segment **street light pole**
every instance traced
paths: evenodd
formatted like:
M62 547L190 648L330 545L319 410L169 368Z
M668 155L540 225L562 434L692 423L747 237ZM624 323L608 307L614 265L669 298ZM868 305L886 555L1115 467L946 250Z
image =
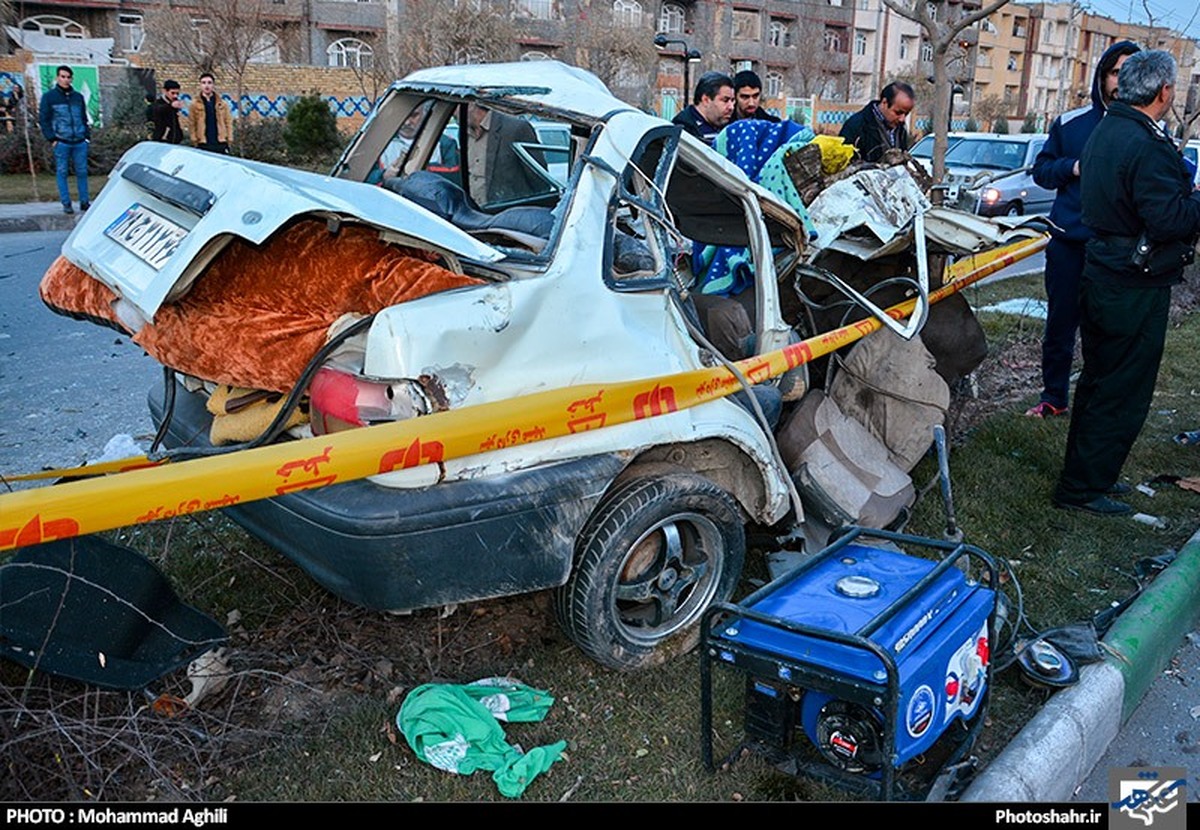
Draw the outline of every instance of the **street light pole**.
M659 33L654 38L653 42L656 49L661 51L671 44L678 44L682 47L681 52L684 63L685 74L684 107L688 106L692 92L692 65L701 62L702 54L697 50L689 47L687 41L681 38L668 38L665 34Z

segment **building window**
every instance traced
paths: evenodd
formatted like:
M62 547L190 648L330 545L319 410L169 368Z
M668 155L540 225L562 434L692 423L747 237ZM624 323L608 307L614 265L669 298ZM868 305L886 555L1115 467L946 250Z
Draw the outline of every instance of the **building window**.
M1018 59L1016 55L1010 54L1007 63L1007 67L1008 71L1018 71Z
M983 31L992 34L998 34L997 29L995 25L988 19L984 19L981 23L981 27Z
M26 31L36 31L48 36L81 39L89 37L87 29L78 23L65 17L50 15L40 15L23 19L19 24L20 29Z
M938 21L938 11L937 6L932 3L926 2L926 12L930 20L934 21Z
M516 11L518 17L546 20L554 19L555 17L553 0L516 0Z
M921 60L927 62L932 62L933 58L933 48L931 44L927 42L923 42L921 45Z
M852 82L851 89L851 99L859 100L866 97L866 92L865 83L861 77L855 77Z
M616 0L613 4L613 20L616 25L632 28L641 27L642 23L643 11L641 3L636 0Z
M761 40L760 15L757 10L750 10L734 9L732 13L732 21L733 27L732 36L734 40L757 41Z
M765 89L764 88L765 97L772 99L783 97L783 87L784 79L782 74L777 71L768 71L764 79Z
M899 51L899 59L906 61L910 59L912 50L911 43L911 38L902 37L900 42Z
M664 3L659 17L658 32L668 34L683 34L685 26L686 16L683 7L670 3Z
M369 68L373 65L373 48L364 41L354 38L343 38L332 43L327 49L328 66L338 67Z
M733 63L733 74L743 71L754 71L754 66L753 61L747 60L738 60Z
M144 17L140 14L130 14L120 13L118 17L118 45L123 52L138 52L145 36L144 27Z
M828 5L836 7L842 7L843 3L843 0L828 0Z
M520 60L528 62L535 61L550 60L551 56L542 51L534 50L524 52L520 56Z
M867 36L865 32L860 31L856 31L854 37L854 54L861 57L867 55Z
M1023 19L1014 19L1012 29L1012 36L1021 38L1025 37L1025 27Z
M857 9L865 11L870 10L870 0L858 0Z
M846 48L844 37L844 32L839 28L826 26L823 37L825 50L829 52L844 52Z
M769 46L780 47L791 47L791 32L789 22L781 19L772 19L769 26L768 40Z
M1043 30L1043 43L1049 43L1053 42L1055 34L1055 21L1051 20L1046 20Z

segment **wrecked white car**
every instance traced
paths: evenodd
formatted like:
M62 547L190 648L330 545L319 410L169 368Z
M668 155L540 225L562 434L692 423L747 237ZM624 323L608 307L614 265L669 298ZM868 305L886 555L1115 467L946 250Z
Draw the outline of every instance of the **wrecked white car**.
M141 143L126 154L42 283L42 295L51 308L121 328L175 374L149 398L164 446L177 457L362 427L577 385L660 377L766 352L878 309L882 296L843 286L833 272L855 271L860 284L900 278L900 294L925 294L925 251L916 267L908 244L854 241L848 232L816 258L803 219L785 202L676 127L618 101L588 72L545 61L531 77L528 63L424 69L393 85L327 177L159 143ZM820 460L797 458L798 472L781 464L773 433L783 406L810 388L807 365L772 383L678 411L667 393L647 395L637 420L607 427L602 400L576 401L570 436L531 441L500 422L478 454L452 460L417 442L384 474L228 508L234 519L290 557L337 595L375 609L411 609L555 588L558 618L571 638L594 659L622 670L646 665L689 643L705 608L730 597L742 571L748 523L768 526L805 515L793 486L822 493ZM744 354L720 354L695 311L689 244L742 248L753 280ZM864 493L815 501L827 523L861 519L867 500L886 486L859 485ZM898 480L877 523L893 522L912 496ZM801 287L806 281L852 301L831 311ZM995 230L951 231L969 236L963 251L997 243ZM911 217L889 216L893 233L912 233Z

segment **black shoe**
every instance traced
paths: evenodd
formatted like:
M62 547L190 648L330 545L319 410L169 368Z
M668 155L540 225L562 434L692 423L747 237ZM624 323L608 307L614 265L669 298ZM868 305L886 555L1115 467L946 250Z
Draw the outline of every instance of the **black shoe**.
M68 204L63 206L63 213L70 215L75 213L74 209L73 209L72 205Z
M1065 501L1056 498L1052 501L1057 508L1079 511L1101 516L1113 516L1126 514L1132 512L1132 507L1125 503L1116 501L1106 496L1100 496L1089 501L1078 503Z
M1106 495L1120 497L1128 495L1133 491L1133 488L1128 484L1121 482L1117 482L1110 487L1106 492Z
M80 212L86 212L90 207L90 202L84 202L80 204Z

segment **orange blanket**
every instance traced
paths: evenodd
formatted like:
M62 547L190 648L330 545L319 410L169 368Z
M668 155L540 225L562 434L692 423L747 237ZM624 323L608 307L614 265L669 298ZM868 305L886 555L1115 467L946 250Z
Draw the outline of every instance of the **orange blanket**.
M132 339L160 363L196 377L232 386L289 392L313 354L324 344L329 326L345 313L369 314L404 301L481 281L456 274L428 260L423 253L383 243L374 230L351 224L335 235L328 232L323 222L303 219L259 247L238 240L230 244L180 300L162 305L154 322L143 327ZM61 256L52 265L39 285L42 299L51 309L72 316L83 316L118 324L112 309L115 293Z

